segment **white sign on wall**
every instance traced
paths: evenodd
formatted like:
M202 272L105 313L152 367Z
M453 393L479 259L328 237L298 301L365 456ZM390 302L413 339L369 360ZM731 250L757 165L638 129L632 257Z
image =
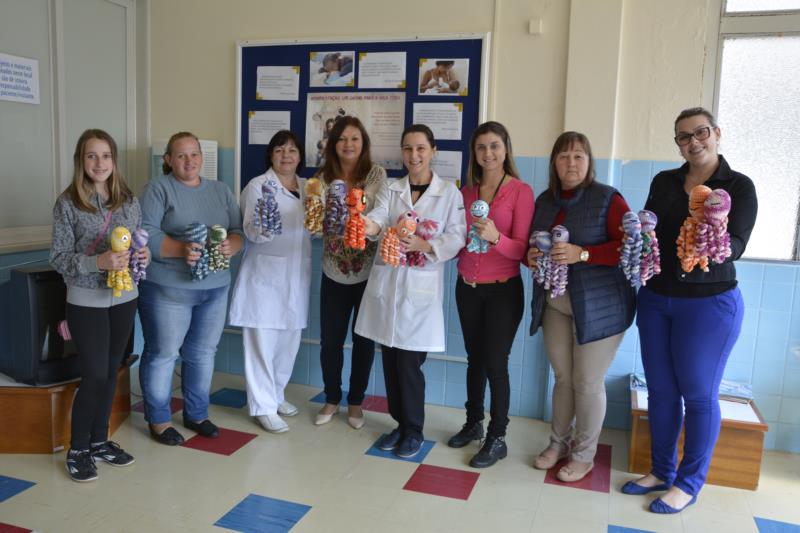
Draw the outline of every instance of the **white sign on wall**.
M0 100L36 104L40 104L39 85L39 77L38 60L0 53Z

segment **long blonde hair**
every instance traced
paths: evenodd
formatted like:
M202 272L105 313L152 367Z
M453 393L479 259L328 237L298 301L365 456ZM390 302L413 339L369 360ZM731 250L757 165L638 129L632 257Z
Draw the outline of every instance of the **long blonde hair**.
M90 178L86 175L83 161L85 154L86 145L90 139L96 139L106 142L109 146L111 152L113 167L107 182L109 196L105 205L112 210L116 210L133 197L133 193L127 185L117 164L118 152L116 142L107 132L99 129L87 129L78 139L73 157L74 167L72 182L66 191L75 206L84 211L92 213L97 212L97 208L92 205L90 199L96 190Z

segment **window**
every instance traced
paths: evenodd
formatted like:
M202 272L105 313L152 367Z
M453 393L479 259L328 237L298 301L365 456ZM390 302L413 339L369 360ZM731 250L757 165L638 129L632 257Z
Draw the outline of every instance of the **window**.
M719 23L719 37L716 48L717 60L714 108L722 129L721 150L733 168L751 177L755 184L759 200L759 215L744 257L783 260L800 260L798 245L800 222L800 125L800 83L800 0L727 0L724 4Z

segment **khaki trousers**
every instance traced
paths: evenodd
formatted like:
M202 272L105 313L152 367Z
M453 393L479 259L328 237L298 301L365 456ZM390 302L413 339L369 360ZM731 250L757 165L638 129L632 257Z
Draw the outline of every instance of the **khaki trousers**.
M545 346L549 360L554 370L556 380L553 392L553 409L551 446L563 454L570 450L570 459L587 463L593 461L606 411L605 375L624 336L624 332L616 335L581 345L577 342L570 300L568 292L556 298L551 298L548 291L543 316L543 330Z

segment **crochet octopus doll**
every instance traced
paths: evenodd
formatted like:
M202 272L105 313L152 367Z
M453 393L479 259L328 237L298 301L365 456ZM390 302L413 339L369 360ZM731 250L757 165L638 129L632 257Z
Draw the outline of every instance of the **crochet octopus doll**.
M140 280L146 279L146 264L143 262L137 259L137 252L148 245L149 235L145 229L141 228L135 230L131 236L131 249L129 265L133 282L138 284Z
M322 182L317 178L311 178L306 181L304 188L304 213L305 211L304 224L305 228L312 234L318 234L322 232L322 223L324 215L324 204L322 198Z
M366 246L365 229L365 224L360 215L366 207L366 198L362 189L355 187L348 192L346 203L349 215L345 227L345 234L344 243L345 247L360 250L364 250Z
M468 233L468 238L467 251L474 253L488 253L488 242L479 236L473 223ZM489 213L490 207L488 203L482 200L475 200L470 207L470 212L473 218L482 219L486 219Z
M226 270L230 268L230 260L224 256L220 250L220 245L227 237L227 230L219 224L215 224L210 228L208 242L209 264L209 269L214 272Z
M550 233L546 231L534 231L531 235L529 242L530 248L537 248L543 255L538 258L536 268L533 272L533 277L537 284L544 285L545 290L549 290L551 281L550 276L552 261L550 256L550 252L552 248L552 237Z
M325 207L325 215L323 221L323 230L327 235L334 236L343 236L347 217L347 207L345 201L347 193L347 187L344 181L340 180L334 180L329 186L327 191Z
M381 244L380 252L383 260L386 264L396 267L402 265L406 265L406 256L402 239L407 236L415 233L419 219L416 213L412 211L408 211L399 217L395 226L387 229Z
M641 257L643 248L642 225L639 216L632 211L627 211L622 218L622 225L624 234L620 251L620 265L627 280L629 280L632 286L638 288L641 284Z
M280 235L282 232L282 223L277 201L275 195L277 191L275 186L267 179L262 186L262 196L256 201L256 205L254 211L254 225L261 228L262 235L269 237L273 235Z
M430 219L419 220L416 228L415 235L427 241L433 237L439 226L438 222ZM406 266L425 266L427 260L424 253L420 251L411 251L406 253Z
M642 252L640 270L640 275L641 285L645 286L648 280L661 273L660 264L660 252L659 245L655 230L658 220L656 214L648 210L642 210L637 214L641 224L642 246Z
M120 297L123 290L130 291L133 289L133 283L128 266L125 266L121 271L109 270L107 273L107 286L113 290L113 297ZM111 249L114 252L129 251L131 244L131 235L128 229L122 226L118 226L112 232L110 237Z
M551 265L550 273L551 299L565 294L568 281L568 264L556 264L554 261ZM553 245L563 242L565 243L569 242L569 232L565 226L557 225L552 230L552 241Z
M208 276L209 270L209 254L206 248L206 243L208 239L208 227L198 222L193 222L187 226L183 233L179 235L179 239L185 242L189 242L197 244L197 249L201 251L201 255L197 262L190 269L192 281L198 281L204 279Z
M707 238L708 226L705 221L705 210L704 203L706 199L712 192L710 188L704 185L698 185L692 189L689 195L689 215L684 222L676 241L677 247L677 254L680 260L682 269L686 272L691 272L698 264L703 271L708 272Z
M709 257L714 263L721 264L731 255L730 240L730 236L727 230L728 216L731 206L731 199L729 194L724 189L715 189L707 197L704 202L705 221L708 227L706 246L706 250Z

